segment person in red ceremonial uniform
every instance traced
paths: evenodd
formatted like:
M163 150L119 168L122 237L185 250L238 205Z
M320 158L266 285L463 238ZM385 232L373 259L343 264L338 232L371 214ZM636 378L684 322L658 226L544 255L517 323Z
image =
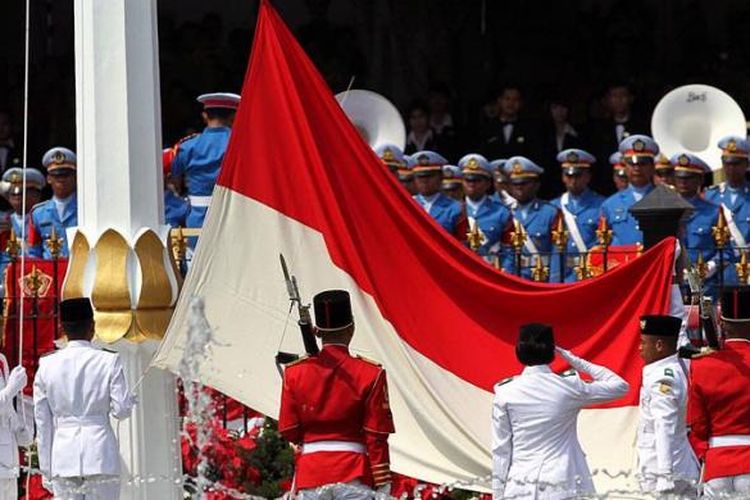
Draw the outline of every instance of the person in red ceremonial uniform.
M316 324L316 334L322 338L323 347L319 355L303 358L287 365L285 369L279 419L279 430L285 438L301 447L296 464L295 489L302 499L334 498L339 499L373 498L372 487L382 494L388 494L391 482L389 461L388 436L395 431L389 404L385 371L379 364L358 356L350 355L348 348L354 332L354 325L349 294L342 290L329 290L317 294L313 300Z
M704 462L703 480L705 497L730 496L734 498L750 498L750 389L750 297L750 286L731 286L724 289L721 296L721 314L722 330L725 340L722 350L691 360L687 421L692 433L691 439L697 454Z

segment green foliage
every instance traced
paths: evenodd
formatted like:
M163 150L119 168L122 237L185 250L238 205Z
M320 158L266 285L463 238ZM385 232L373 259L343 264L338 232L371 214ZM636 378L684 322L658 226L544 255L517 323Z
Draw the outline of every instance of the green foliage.
M294 470L294 452L291 446L281 435L278 431L277 422L267 417L263 428L256 441L256 448L239 458L246 460L260 472L260 485L248 485L247 491L251 494L268 498L277 498L284 493L283 485L291 482Z

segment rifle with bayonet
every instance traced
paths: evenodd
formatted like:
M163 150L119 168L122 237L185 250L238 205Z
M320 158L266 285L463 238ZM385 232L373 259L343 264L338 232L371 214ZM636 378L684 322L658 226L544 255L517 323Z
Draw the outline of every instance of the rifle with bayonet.
M715 309L712 299L708 296L704 295L704 285L705 281L700 270L696 266L692 266L687 271L688 284L690 289L691 300L691 304L697 305L699 309L700 327L702 335L711 351L720 349L715 316ZM691 358L696 356L705 354L704 349L697 349L690 345L680 348L680 356L684 358Z
M280 253L280 260L290 302L290 311L296 305L298 312L298 324L306 353L311 356L319 354L319 349L312 328L312 322L310 312L310 305L302 302L296 277L290 274L284 256ZM279 351L276 356L277 363L282 364L286 364L299 359L299 355L287 352Z

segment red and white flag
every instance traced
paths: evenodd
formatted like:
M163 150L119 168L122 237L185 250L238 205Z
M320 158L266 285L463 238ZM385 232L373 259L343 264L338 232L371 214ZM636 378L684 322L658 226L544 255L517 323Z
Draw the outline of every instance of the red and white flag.
M391 401L397 432L391 439L393 470L427 481L443 483L487 477L491 468L490 446L491 390L496 381L518 374L522 368L515 357L514 346L519 325L533 321L553 324L558 344L594 362L614 369L631 383L630 395L611 405L583 411L579 422L580 436L592 469L632 470L637 398L642 363L638 356L640 314L667 312L670 294L674 241L665 241L634 261L596 279L567 286L532 283L494 270L439 227L408 195L354 129L321 77L276 12L263 1L232 136L194 261L168 332L154 364L176 371L184 346L192 296L204 297L207 317L219 339L210 362L203 370L205 383L266 414L277 416L281 381L273 360L278 350L304 352L294 318L288 319L289 302L278 256L283 253L306 298L326 288L342 288L351 291L356 327L352 351L381 362L388 371ZM552 368L566 369L558 359Z

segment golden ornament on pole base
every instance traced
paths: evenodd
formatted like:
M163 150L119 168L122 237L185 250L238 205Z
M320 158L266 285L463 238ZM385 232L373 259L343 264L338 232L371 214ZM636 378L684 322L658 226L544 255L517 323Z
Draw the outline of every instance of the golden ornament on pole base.
M123 235L113 229L108 229L92 244L84 232L78 229L72 239L71 254L68 270L62 289L62 299L90 296L95 309L96 335L99 340L106 343L113 343L121 339L139 342L149 339L160 340L166 331L179 290L179 282L169 253L161 238L152 229L145 229L137 234L134 244L130 244Z

